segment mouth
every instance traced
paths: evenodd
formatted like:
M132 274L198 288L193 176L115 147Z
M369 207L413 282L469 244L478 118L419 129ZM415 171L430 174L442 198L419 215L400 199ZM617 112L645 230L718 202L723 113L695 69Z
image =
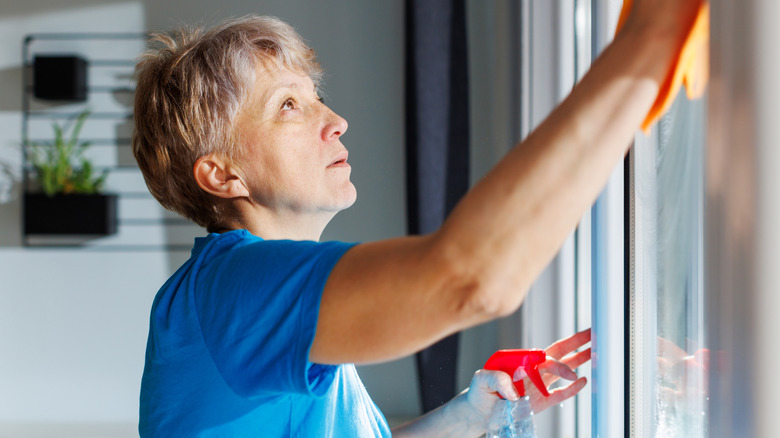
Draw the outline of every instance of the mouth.
M347 162L348 157L348 153L349 152L345 151L336 156L332 162L327 166L330 167L339 167L350 166Z

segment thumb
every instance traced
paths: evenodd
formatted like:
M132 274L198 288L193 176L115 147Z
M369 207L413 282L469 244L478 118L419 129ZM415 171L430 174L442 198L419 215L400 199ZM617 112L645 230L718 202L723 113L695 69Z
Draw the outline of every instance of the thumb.
M483 369L476 372L471 386L476 386L484 392L496 393L502 397L508 400L514 401L518 399L519 395L510 376L506 373L502 371L492 370L485 370Z

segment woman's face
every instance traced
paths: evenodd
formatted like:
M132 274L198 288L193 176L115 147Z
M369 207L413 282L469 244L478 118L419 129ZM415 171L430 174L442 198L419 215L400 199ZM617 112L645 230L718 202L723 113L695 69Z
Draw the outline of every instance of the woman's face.
M327 213L333 214L352 205L356 199L356 190L350 179L351 168L347 161L348 152L339 139L347 129L348 123L322 103L310 78L284 68L259 62L255 87L246 107L239 116L237 123L241 141L238 165L243 171L251 199L263 207L279 213L301 215Z

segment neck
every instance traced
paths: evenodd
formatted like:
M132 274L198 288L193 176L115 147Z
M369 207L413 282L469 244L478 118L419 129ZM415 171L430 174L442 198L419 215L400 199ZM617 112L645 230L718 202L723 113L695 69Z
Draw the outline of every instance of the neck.
M280 240L284 239L295 240L307 240L318 241L325 227L337 212L323 212L305 213L290 211L276 211L265 208L258 208L239 208L236 217L227 228L232 229L246 229L254 235L267 240Z

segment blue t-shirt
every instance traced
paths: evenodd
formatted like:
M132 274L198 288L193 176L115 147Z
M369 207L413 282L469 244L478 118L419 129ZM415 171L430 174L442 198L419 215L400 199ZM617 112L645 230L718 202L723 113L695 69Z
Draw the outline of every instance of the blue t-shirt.
M316 364L307 361L314 336L322 291L332 267L352 245L340 242L266 241L242 229L197 239L191 257L166 283L157 294L152 309L144 372L141 387L139 432L143 437L389 437L390 432L384 417L369 397L352 363L337 366Z

